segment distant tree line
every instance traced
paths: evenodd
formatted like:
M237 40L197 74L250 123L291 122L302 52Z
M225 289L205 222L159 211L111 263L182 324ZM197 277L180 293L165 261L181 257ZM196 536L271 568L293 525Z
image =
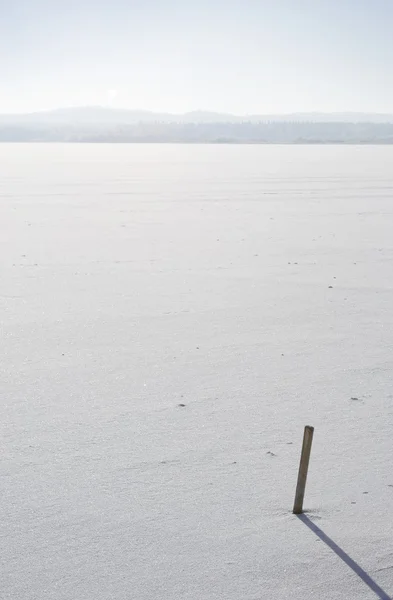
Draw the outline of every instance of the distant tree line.
M393 144L393 123L293 122L278 122L198 123L162 122L158 121L124 125L84 125L24 124L0 125L0 142L69 142L168 143L241 143L276 144Z

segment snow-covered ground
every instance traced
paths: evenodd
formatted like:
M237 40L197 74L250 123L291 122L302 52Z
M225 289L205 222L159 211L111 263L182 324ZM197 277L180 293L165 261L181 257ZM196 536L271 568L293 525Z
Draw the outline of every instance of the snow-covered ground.
M390 598L393 588L393 147L92 145L0 145L1 468L0 539L1 600L339 600ZM308 522L291 515L303 429L307 423L316 427L305 504Z

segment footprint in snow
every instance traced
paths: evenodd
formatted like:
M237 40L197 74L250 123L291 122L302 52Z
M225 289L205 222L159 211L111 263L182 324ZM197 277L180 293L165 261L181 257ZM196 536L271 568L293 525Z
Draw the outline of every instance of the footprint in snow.
M274 452L268 451L266 454L270 456L276 457L275 456L277 455L273 453Z

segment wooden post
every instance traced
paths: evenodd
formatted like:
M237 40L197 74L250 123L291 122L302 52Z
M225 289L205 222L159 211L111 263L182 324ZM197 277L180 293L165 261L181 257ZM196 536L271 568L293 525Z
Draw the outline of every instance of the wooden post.
M293 510L293 514L301 514L303 511L303 503L308 470L311 449L313 437L314 428L310 426L305 426L302 449L299 468L295 499Z

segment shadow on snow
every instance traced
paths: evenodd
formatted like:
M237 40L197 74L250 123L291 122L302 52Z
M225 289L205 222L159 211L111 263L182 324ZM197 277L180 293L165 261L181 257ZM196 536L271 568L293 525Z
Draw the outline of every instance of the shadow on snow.
M391 596L388 595L356 562L329 537L312 521L304 514L296 515L311 531L317 535L319 539L325 543L334 553L354 571L373 592L377 595L380 600L392 600Z

